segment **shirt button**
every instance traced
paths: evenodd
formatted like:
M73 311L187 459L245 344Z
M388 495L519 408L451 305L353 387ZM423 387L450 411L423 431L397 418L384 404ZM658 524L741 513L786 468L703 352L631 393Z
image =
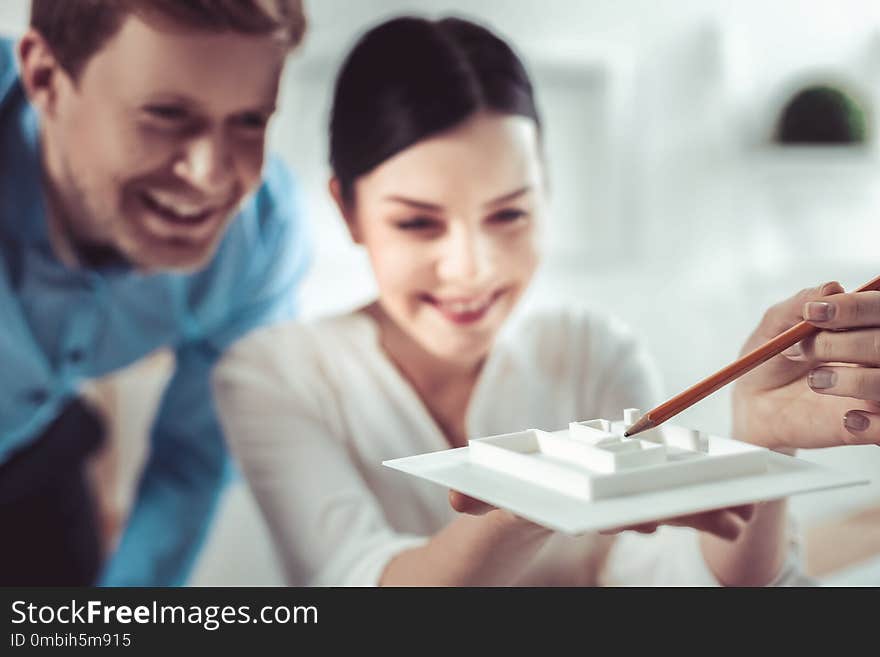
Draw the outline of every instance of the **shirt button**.
M47 390L42 388L36 388L30 390L25 393L25 399L31 404L37 406L44 404L49 399L49 394Z
M84 360L85 356L84 350L80 348L74 348L67 352L67 360L71 363L76 364L80 363Z

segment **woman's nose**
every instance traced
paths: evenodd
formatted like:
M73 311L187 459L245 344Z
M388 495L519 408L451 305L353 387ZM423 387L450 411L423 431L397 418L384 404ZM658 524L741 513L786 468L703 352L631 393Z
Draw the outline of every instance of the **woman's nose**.
M452 281L466 281L471 282L482 279L489 268L490 260L489 249L480 236L468 231L463 230L452 233L444 243L443 250L438 265L438 274L441 279Z

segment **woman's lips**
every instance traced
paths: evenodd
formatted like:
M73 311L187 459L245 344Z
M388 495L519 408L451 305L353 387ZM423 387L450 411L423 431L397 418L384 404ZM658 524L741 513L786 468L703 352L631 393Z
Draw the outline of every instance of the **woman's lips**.
M443 316L452 323L459 325L464 325L476 323L485 317L505 290L501 289L491 294L478 297L439 299L430 295L424 295L424 300L432 305Z

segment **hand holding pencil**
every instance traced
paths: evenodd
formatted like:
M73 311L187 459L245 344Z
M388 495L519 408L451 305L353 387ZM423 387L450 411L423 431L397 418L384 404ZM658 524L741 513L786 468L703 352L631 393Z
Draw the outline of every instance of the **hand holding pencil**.
M880 444L880 291L872 290L848 293L837 283L829 283L818 289L809 290L771 309L747 343L745 350L763 342L766 336L802 319L821 330L740 379L734 390L734 437L769 446L811 448L853 444Z
M656 426L727 383L735 380L733 437L775 449L825 447L846 444L880 443L880 281L879 276L850 294L835 282L806 290L768 310L757 328L747 341L739 360L646 414L645 421ZM630 429L631 436L646 427L644 422Z

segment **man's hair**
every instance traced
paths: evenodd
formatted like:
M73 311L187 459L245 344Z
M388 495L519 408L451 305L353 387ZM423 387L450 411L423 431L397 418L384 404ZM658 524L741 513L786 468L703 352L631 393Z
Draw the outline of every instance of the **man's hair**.
M233 31L248 34L277 34L289 50L295 48L303 38L306 22L301 0L32 0L30 23L46 40L60 64L72 77L77 77L90 57L102 47L120 28L125 17L131 14L148 16L157 14L183 26L210 31Z

